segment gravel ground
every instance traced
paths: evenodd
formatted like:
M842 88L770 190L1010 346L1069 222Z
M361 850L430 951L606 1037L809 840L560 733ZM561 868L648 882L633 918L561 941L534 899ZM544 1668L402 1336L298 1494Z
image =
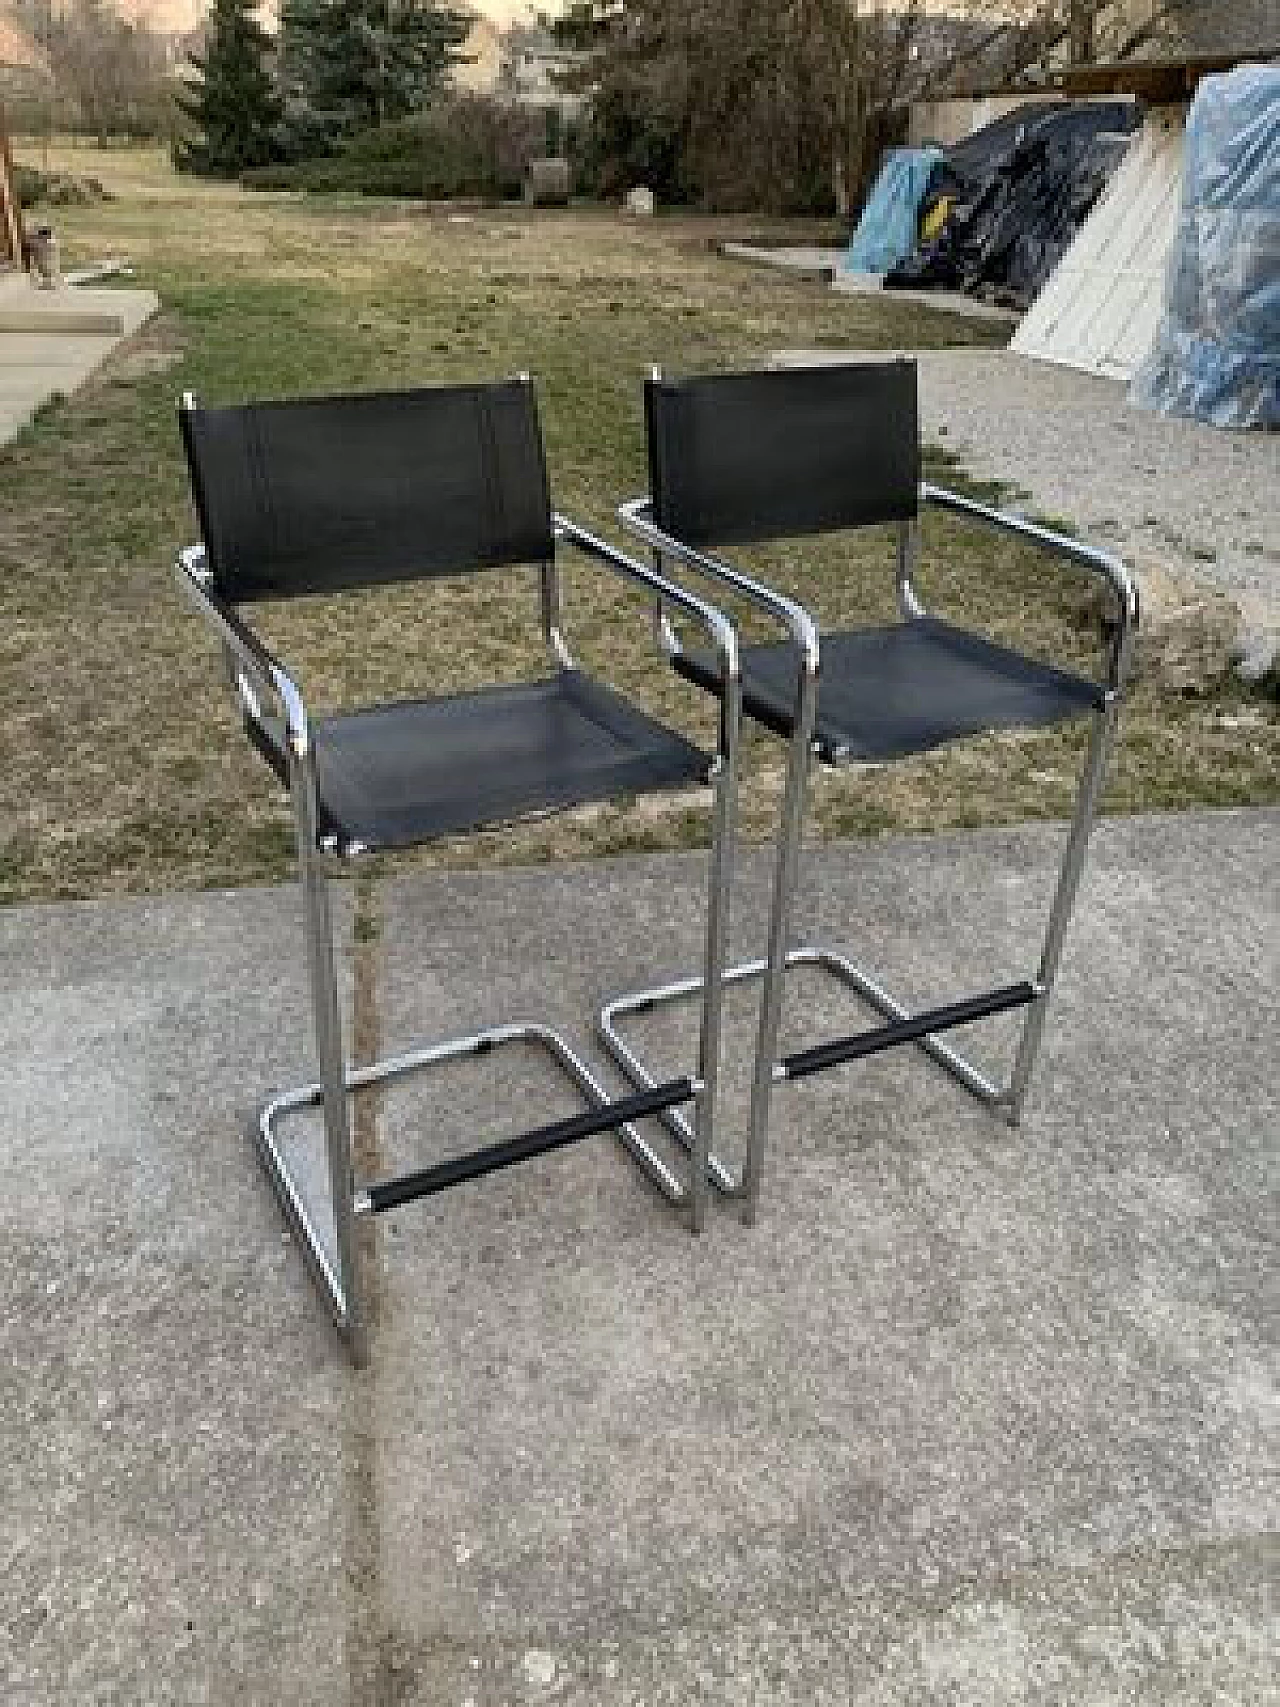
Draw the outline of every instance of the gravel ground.
M1280 439L1276 435L1232 433L1149 413L1130 405L1121 384L998 350L957 349L920 353L922 423L926 436L956 451L972 475L1006 481L1042 514L1069 519L1080 531L1118 549L1139 570L1152 563L1219 588L1240 607L1250 653L1280 645ZM831 353L788 351L778 361L831 360Z

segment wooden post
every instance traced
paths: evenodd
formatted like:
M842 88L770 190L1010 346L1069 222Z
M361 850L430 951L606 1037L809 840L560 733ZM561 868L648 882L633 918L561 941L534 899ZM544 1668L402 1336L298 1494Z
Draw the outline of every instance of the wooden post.
M17 192L15 172L3 115L0 110L0 269L8 265L21 269L25 263L26 251L21 206Z
M1069 54L1072 65L1090 63L1095 57L1097 17L1100 0L1070 0L1069 13Z

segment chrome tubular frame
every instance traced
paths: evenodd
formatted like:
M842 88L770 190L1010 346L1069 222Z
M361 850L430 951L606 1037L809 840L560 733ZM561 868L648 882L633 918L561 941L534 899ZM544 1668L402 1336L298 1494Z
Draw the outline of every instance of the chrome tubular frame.
M921 489L923 502L953 515L1011 535L1104 581L1112 596L1116 616L1108 654L1103 706L1096 712L1051 909L1036 980L1039 993L1024 1022L1010 1082L1000 1099L1011 1125L1020 1123L1042 1037L1050 1000L1095 821L1133 661L1141 613L1139 587L1123 561L1115 556L1019 515L985 505L948 489L924 482Z
M672 1203L687 1205L694 1230L705 1221L708 1178L719 1177L712 1149L737 798L740 682L736 628L713 607L564 517L554 517L555 537L701 625L708 635L719 659L723 695L718 747L711 775L714 798L709 904L704 959L702 1019L697 1074L668 1088L681 1100L694 1100L696 1110L688 1181L683 1182L633 1125L638 1112L611 1122L596 1118L627 1105L613 1101L590 1069L558 1033L541 1024L502 1025L351 1069L345 1063L326 864L333 850L319 841L315 750L304 700L294 680L216 592L201 545L181 551L174 570L184 598L209 623L223 647L229 675L244 712L260 720L265 699L285 722L319 1070L319 1081L276 1096L262 1107L254 1126L259 1155L349 1352L357 1366L368 1361L368 1335L356 1221L377 1208L370 1190L355 1180L348 1096L373 1085L514 1042L545 1049L579 1090L593 1113L581 1124L614 1131L651 1183ZM303 1107L321 1107L335 1238L330 1252L286 1158L277 1123ZM574 667L564 631L558 572L553 561L541 570L542 627L557 666ZM362 851L354 846L340 851L345 858Z
M722 614L653 567L640 564L559 513L555 517L556 536L654 594L654 628L659 640L671 628L664 612L667 604L701 625L714 643L721 680L720 711L714 774L714 805L703 984L704 992L696 1078L699 1083L693 1129L683 1120L677 1132L692 1156L687 1190L692 1228L699 1232L705 1224L708 1180L721 1189L732 1176L713 1148L720 1062L724 980L737 827L739 755L742 722L740 658L736 626ZM670 1179L670 1172L633 1125L619 1128L625 1144ZM720 993L712 1000L705 999L712 967L719 968ZM679 1202L684 1194L667 1192Z
M1121 559L1079 540L1064 535L1017 513L999 510L958 493L926 482L920 488L923 503L1020 539L1061 560L1068 562L1105 582L1112 594L1116 608L1116 625L1109 653L1106 685L1109 692L1122 695L1127 684L1140 618L1140 603L1138 585Z
M688 546L655 526L649 497L621 505L618 518L631 534L650 548L659 567L671 559L780 623L797 654L796 711L777 838L766 957L727 969L727 984L763 979L744 1169L727 1191L744 1199L744 1220L756 1219L765 1157L772 1090L779 1077L777 1046L786 969L816 965L833 974L892 1023L909 1020L912 1012L870 974L843 955L821 946L788 947L802 836L820 677L820 638L808 613L721 559ZM1009 1084L1002 1088L938 1035L915 1038L916 1045L978 1100L1001 1110L1012 1125L1020 1120L1081 875L1131 663L1139 616L1138 588L1119 559L1016 515L1000 511L943 488L922 484L921 502L1017 536L1104 579L1114 596L1118 614L1109 654L1103 707L1097 712L1050 914L1049 925ZM703 989L701 979L689 978L614 999L601 1010L596 1031L609 1053L633 1085L650 1087L657 1082L618 1028L622 1017L694 997ZM921 526L917 518L899 526L896 581L900 614L908 622L926 614L913 580L921 553ZM684 1143L691 1141L687 1123L675 1108L658 1116ZM667 652L675 656L679 644L667 625Z

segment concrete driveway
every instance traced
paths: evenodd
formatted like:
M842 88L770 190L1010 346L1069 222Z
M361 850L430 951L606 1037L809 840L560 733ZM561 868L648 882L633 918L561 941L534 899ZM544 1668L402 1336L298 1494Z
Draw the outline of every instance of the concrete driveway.
M137 332L159 309L158 297L150 290L108 287L70 286L53 291L34 290L24 274L0 275L0 448L12 441L50 399L69 396L77 391L126 338Z
M373 1366L347 1367L244 1136L255 1099L309 1070L295 897L268 890L8 910L0 916L4 1306L0 1345L0 1696L13 1707L37 1703L614 1704L1248 1704L1274 1700L1276 1188L1280 812L1109 822L1099 834L1026 1128L1004 1129L912 1053L881 1057L780 1094L762 1222L749 1231L722 1205L695 1242L606 1137L380 1220ZM600 997L684 966L701 908L702 861L678 856L477 876L411 876L370 890L358 939L342 909L358 1051L544 1012L581 1037ZM831 846L809 858L803 924L889 972L913 1000L942 999L1028 972L1061 831L1036 829ZM394 1093L361 1117L358 1144L372 1167L439 1155L574 1106L546 1069L517 1059ZM857 1017L820 981L797 980L788 1035L811 1038ZM744 946L759 928L766 868L749 857L738 912ZM692 1026L645 1026L663 1064L690 1063ZM728 1126L741 1130L744 1070L725 1096ZM999 1043L997 1023L972 1036L975 1053Z

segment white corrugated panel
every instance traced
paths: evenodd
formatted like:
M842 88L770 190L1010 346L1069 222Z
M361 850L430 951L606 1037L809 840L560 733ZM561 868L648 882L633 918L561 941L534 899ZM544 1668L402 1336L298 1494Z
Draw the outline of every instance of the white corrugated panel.
M1128 380L1154 342L1161 311L1166 263L1178 220L1185 139L1185 112L1181 109L1158 109L1149 116L1086 223L1021 323L1011 347L1020 353L1105 376Z

